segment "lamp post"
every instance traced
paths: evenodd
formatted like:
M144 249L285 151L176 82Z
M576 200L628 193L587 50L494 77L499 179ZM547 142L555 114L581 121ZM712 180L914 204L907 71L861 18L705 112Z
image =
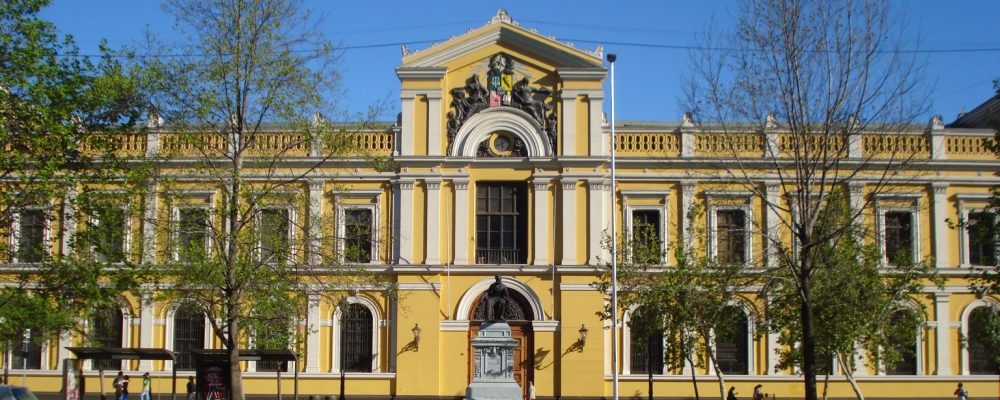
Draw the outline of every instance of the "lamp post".
M611 172L611 185L612 197L611 206L612 210L611 214L612 274L612 315L613 319L612 334L612 349L611 353L612 361L613 393L613 400L619 400L619 384L617 352L618 352L617 337L618 321L617 317L618 307L617 278L617 227L616 192L615 149L616 145L615 132L615 93L614 64L616 60L616 54L610 53L606 57L610 64L611 84L611 97L610 144L611 160L610 166Z

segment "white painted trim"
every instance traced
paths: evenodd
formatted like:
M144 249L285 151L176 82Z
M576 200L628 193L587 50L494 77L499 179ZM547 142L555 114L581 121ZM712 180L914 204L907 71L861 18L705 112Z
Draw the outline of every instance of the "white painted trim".
M912 260L917 263L920 259L920 253L922 237L920 235L921 231L920 222L920 212L919 199L914 206L906 207L887 207L876 203L876 230L877 234L876 237L881 254L881 259L882 265L886 267L890 266L886 252L885 233L885 217L888 212L905 212L910 214L912 247L911 251Z
M971 314L976 308L983 307L998 307L997 303L991 300L981 299L977 299L966 306L962 311L960 323L960 327L963 337L969 338L969 325ZM959 375L967 376L971 376L970 355L968 347L967 345L960 348L960 368Z
M400 291L437 291L441 290L442 286L441 282L402 282L397 284Z
M207 204L184 204L178 205L176 204L171 207L170 230L170 237L172 244L170 251L171 257L174 261L179 261L178 244L176 241L180 226L180 214L182 210L202 209L206 211L206 216L208 224L205 228L205 254L210 256L212 247L212 240L214 236L211 227L214 223L213 218L213 203L210 199Z
M669 210L671 190L621 190L624 209L622 218L625 223L626 233L631 239L633 230L633 223L632 212L642 210L651 210L659 212L659 230L658 235L661 242L661 252L664 256L662 264L667 264L669 258L667 255L669 232L668 224L669 218ZM629 203L629 199L641 199L639 198L655 199L660 200L660 204L656 205L638 205ZM626 257L632 257L629 253Z
M470 325L469 320L439 320L439 330L443 332L467 332Z
M379 332L381 317L378 311L377 305L371 300L362 296L352 296L344 299L344 301L350 304L358 304L363 306L368 309L372 316L372 361L371 372L379 372L379 360L381 356L380 349L380 337ZM340 372L340 367L340 340L341 332L340 317L342 312L339 303L334 311L332 319L331 352L331 372Z
M561 330L560 321L556 320L532 320L532 328L533 332L557 332Z
M164 349L174 351L175 347L174 339L175 335L176 324L175 320L177 312L182 303L176 302L169 305L166 310L164 321ZM206 315L204 318L204 326L202 344L202 348L207 348L212 341L212 332L211 323ZM173 369L173 361L167 360L164 365L165 370L169 371Z
M717 212L723 210L740 210L744 212L744 263L749 266L752 264L754 251L754 236L752 228L754 224L753 204L752 203L753 197L751 193L747 192L721 191L706 191L708 206L707 218L709 255L714 258L718 256L717 229ZM712 201L717 198L730 198L745 199L744 204L719 204Z
M21 207L11 215L11 222L9 236L8 235L9 252L11 261L15 263L20 262L17 258L19 251L19 244L22 212L31 211L42 211L44 220L43 228L42 245L44 253L49 254L51 251L52 221L53 217L50 213L52 212L52 207L48 206L28 206Z
M471 313L476 305L477 298L484 292L496 281L491 277L482 280L470 286L460 299L455 314L455 320L468 320ZM525 298L531 310L533 319L544 317L544 308L540 299L531 288L519 280L509 277L501 277L502 281L509 289L517 292Z
M376 197L376 204L344 204L338 201L336 206L337 218L337 248L342 262L347 262L344 258L346 235L346 212L349 210L367 210L371 213L372 225L372 229L370 235L371 248L369 249L370 253L370 259L368 263L359 263L362 264L381 264L381 259L379 256L378 233L381 229L379 209L379 201Z
M511 107L490 107L468 118L462 125L454 140L452 155L458 157L475 157L479 144L493 133L499 131L509 132L524 142L529 157L551 157L554 153L541 125L525 112Z

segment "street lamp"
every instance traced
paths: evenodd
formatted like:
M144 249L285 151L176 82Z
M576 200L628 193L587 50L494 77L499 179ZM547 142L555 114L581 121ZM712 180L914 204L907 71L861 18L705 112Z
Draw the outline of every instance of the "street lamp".
M613 319L612 332L612 349L611 353L612 361L613 389L613 400L619 400L619 384L617 350L617 332L618 326L617 322L618 304L617 281L617 234L616 187L615 150L616 146L615 129L615 95L614 64L616 60L616 54L608 53L607 58L611 66L610 70L611 80L611 118L610 122L611 182L612 199L611 204L612 210L611 214L612 274L612 315Z
M589 329L586 328L585 325L582 325L580 330L578 331L580 335L580 337L579 341L581 345L581 347L585 346L586 340L588 335Z

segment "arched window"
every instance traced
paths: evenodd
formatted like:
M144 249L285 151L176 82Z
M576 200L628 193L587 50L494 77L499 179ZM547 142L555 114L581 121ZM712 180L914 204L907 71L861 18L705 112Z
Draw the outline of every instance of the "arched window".
M996 307L986 306L974 308L969 317L968 328L969 372L973 375L1000 375L1000 367L996 361L995 354L996 349L991 349L989 338L995 336L1000 320Z
M731 316L730 323L727 329L716 333L715 341L716 353L716 359L719 368L723 373L731 375L749 375L749 319L742 308L735 306L729 306L726 312Z
M370 310L362 304L350 303L341 307L339 318L340 336L340 364L345 372L372 372L373 364L373 316Z
M664 354L662 320L661 316L647 314L641 307L631 314L628 322L630 346L629 352L630 370L631 374L663 374L664 368Z
M890 318L890 325L897 327L907 327L907 333L912 330L912 334L902 334L898 339L890 341L889 345L899 352L900 358L897 362L886 364L886 375L917 375L917 328L914 323L915 319L905 311L897 311Z
M194 349L204 349L205 321L205 317L197 308L191 305L185 305L177 309L174 316L173 339L173 350L176 354L176 370L195 370L195 361L193 355L189 350Z
M123 339L123 327L124 315L121 309L107 309L96 314L97 316L93 321L93 329L91 333L94 341L103 347L116 348L122 347ZM92 369L109 370L119 370L121 367L121 360L102 360L94 362Z

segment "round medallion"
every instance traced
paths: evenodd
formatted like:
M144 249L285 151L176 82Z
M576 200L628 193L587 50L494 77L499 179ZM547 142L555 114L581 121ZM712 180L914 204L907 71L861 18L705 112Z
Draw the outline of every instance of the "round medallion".
M505 152L510 151L511 147L511 142L510 138L504 135L497 135L494 139L493 144L495 149L500 152Z

